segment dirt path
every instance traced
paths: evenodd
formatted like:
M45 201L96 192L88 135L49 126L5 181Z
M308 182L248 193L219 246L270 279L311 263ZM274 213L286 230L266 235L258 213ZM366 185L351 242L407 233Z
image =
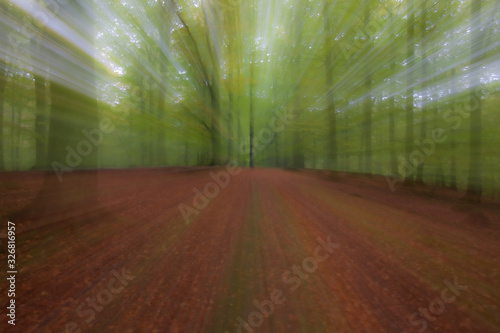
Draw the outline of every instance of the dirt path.
M223 171L212 169L190 171L153 169L149 170L104 170L99 175L101 214L91 223L74 225L69 230L68 222L39 226L37 220L15 221L23 230L17 239L16 326L7 325L6 314L0 323L0 331L21 332L365 332L500 332L500 278L499 267L500 211L498 203L489 202L479 209L462 204L450 194L445 200L418 194L403 188L392 194L380 179L342 177L336 181L326 180L323 174L266 169L246 170L215 182L210 173ZM39 173L19 173L14 176L0 175L0 183L9 185L0 189L3 211L22 205L41 184ZM0 285L1 309L7 309L7 283ZM2 239L1 262L6 262L6 241ZM206 201L198 193L209 193Z

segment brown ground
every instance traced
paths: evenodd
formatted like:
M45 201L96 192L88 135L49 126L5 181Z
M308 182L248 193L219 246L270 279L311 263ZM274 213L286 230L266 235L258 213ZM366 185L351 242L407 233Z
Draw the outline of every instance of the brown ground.
M217 169L139 169L135 170L103 170L99 172L100 205L93 221L43 223L35 217L16 220L17 233L16 327L8 325L4 310L7 306L5 218L0 228L2 269L0 289L2 314L0 331L19 332L307 332L500 332L500 204L490 200L479 206L473 206L459 200L459 193L441 189L431 192L424 188L410 189L399 185L393 194L382 179L343 174L334 181L325 173L312 171L293 172L274 169L243 170L231 180L187 226L177 206L182 203L193 206L194 189L213 182L209 174ZM0 202L4 216L23 207L35 196L43 181L41 172L0 173ZM328 236L335 245L327 252L316 239L327 242ZM124 274L129 277L121 283L114 276ZM453 292L448 285L459 284ZM242 325L249 320L253 327Z

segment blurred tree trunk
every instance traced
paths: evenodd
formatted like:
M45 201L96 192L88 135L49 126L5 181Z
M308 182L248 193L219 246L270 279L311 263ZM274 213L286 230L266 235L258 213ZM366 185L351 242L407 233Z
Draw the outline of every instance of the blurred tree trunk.
M389 99L389 131L388 135L389 137L390 161L389 159L391 174L396 176L398 172L397 167L396 151L395 144L395 98L393 94ZM396 64L391 63L391 73L394 68Z
M214 67L212 74L212 80L210 92L211 104L211 132L212 154L211 165L221 165L224 163L223 159L222 148L222 139L220 129L220 98L219 75L219 69ZM218 61L217 64L218 67Z
M407 83L405 113L405 158L409 159L414 147L414 91L412 86L414 82L414 72L410 68L414 62L415 49L414 26L415 17L414 8L414 0L409 0L407 7L407 19L408 23L407 28L407 57L406 59L408 72L407 75ZM414 175L410 173L406 178L405 184L410 185Z
M325 31L325 43L326 47L325 62L326 74L327 96L327 105L326 109L328 120L328 130L327 147L328 151L326 161L326 169L336 170L338 169L337 132L337 118L334 98L333 83L333 68L334 66L332 56L332 45L333 35L330 22L331 22L330 15L330 5L328 0L326 0L324 5L323 12Z
M207 7L205 3L202 6L205 25L207 27L205 31L205 37L211 61L211 74L208 78L208 85L211 103L211 123L210 127L212 150L212 156L210 165L222 165L224 162L222 151L222 139L221 130L222 126L221 118L220 95L220 61L218 52L221 45L216 44L215 36L212 32L212 38L210 37L210 33L217 25L215 21L220 19L220 14L218 11L218 7L212 6Z
M20 170L21 164L20 153L20 149L22 145L22 130L21 132L22 126L22 107L16 108L14 113L14 107L12 110L15 115L15 122L12 124L15 124L15 143L13 148L14 152L13 164L16 171ZM18 105L22 105L25 96L18 96L18 101L21 101Z
M5 90L7 85L8 75L7 64L7 60L3 52L0 52L0 171L5 170L5 161L4 128L4 120ZM9 8L8 2L4 1L0 1L0 10L8 14ZM7 31L2 31L2 35L4 32L7 37Z
M457 190L456 169L456 130L454 129L454 125L450 125L450 135L449 133L450 141L450 182L449 187L454 190ZM450 75L451 89L450 93L452 97L450 104L451 115L455 117L455 108L456 110L455 104L454 97L456 93L455 84L456 84L455 80L456 68L452 68Z
M233 116L235 108L233 89L234 89L234 67L236 59L235 52L233 47L234 39L234 33L229 35L229 32L236 24L235 16L233 11L228 11L225 22L225 31L228 32L227 48L228 60L227 58L228 74L228 79L229 85L227 85L228 102L227 115L227 129L228 133L227 137L227 157L226 162L234 159L234 146L236 141L234 131L234 120Z
M305 167L305 163L303 150L302 145L302 133L299 125L296 122L295 130L293 133L292 145L293 151L293 157L292 155L293 163L293 168L297 169L301 169ZM295 99L294 111L295 115L296 120L300 114L300 97L297 95Z
M99 123L95 83L94 58L86 52L93 53L92 50L82 50L57 36L51 36L67 53L73 55L78 62L71 61L72 57L59 56L56 49L50 56L51 66L51 72L61 75L69 75L59 69L71 66L75 71L70 80L62 83L58 80L58 75L52 77L50 83L50 90L51 110L49 120L49 129L47 159L53 170L46 171L42 188L30 211L36 213L38 217L47 217L53 222L75 217L85 218L86 214L96 209L97 201L97 172L98 144L83 144L89 141L82 131L95 133L99 132ZM61 13L80 31L84 31L83 35L92 42L94 38L93 23L93 13L89 12L76 3L68 2L61 6ZM78 172L74 169L85 169Z
M234 139L233 126L233 119L232 115L234 104L233 99L233 95L230 91L228 94L229 103L228 107L227 122L228 133L227 146L227 161L232 160L233 158L233 149L235 138Z
M14 171L18 170L17 169L17 161L15 155L15 150L19 143L17 140L18 124L16 120L16 116L18 112L18 108L19 102L16 97L13 101L11 108L11 117L10 121L11 125L10 130L10 169Z
M294 92L294 100L292 112L294 116L295 121L292 140L292 161L294 169L301 169L305 167L304 155L303 148L302 130L298 121L301 113L301 100L302 96L300 94L300 83L297 83L297 87ZM300 56L297 56L297 63L300 63Z
M367 66L367 71L365 74L365 90L367 94L365 98L364 105L363 135L365 152L364 153L364 163L362 172L370 174L372 171L372 99L370 95L372 84L372 76Z
M372 83L372 68L369 64L365 62L365 91L366 95L364 103L364 110L363 133L365 153L364 160L363 172L370 174L372 171L372 99L371 95ZM365 31L365 49L364 54L369 54L371 47L371 36L368 34L367 29L369 22L371 13L369 3L368 1L365 7L364 21Z
M36 157L35 168L38 169L46 168L47 164L46 157L47 159L46 142L47 126L46 121L47 115L46 106L47 108L46 87L46 82L45 78L41 75L34 74L35 86L36 111L35 124L35 155Z
M165 116L165 97L162 92L160 87L157 97L158 113L159 120L156 126L156 130L157 136L156 140L157 142L156 152L157 158L157 162L159 166L163 166L167 164L167 155L165 139L166 139L165 134L164 126Z
M170 0L170 4L180 22L185 29L194 47L194 52L195 60L200 70L201 78L201 82L208 90L210 101L210 132L211 152L210 165L220 165L224 163L222 152L222 143L220 118L220 63L217 52L219 45L214 45L214 40L210 38L209 33L210 27L216 27L217 23L221 16L217 9L210 5L208 13L205 2L202 6L204 23L207 28L205 31L205 37L208 50L211 60L211 68L207 68L202 58L196 41L190 29L180 12L179 8L174 0Z
M446 183L445 180L445 176L443 164L444 147L441 145L436 145L434 155L436 158L435 176L433 182L433 183L439 187L445 187ZM431 100L431 106L428 111L432 111L432 120L431 124L433 129L440 128L439 120L439 116L441 107L436 104L432 99L438 101L439 97L436 93Z
M388 132L389 142L390 157L389 161L390 169L392 175L397 175L398 172L397 167L397 163L395 143L395 114L396 110L395 105L395 96L391 92L391 96L389 98L389 109L388 113L389 121L389 134ZM394 19L393 8L389 6L388 10L390 14L390 31L391 37L394 41L396 39L396 35L393 22ZM396 63L395 56L396 56L395 52L391 52L390 69L390 73L395 73ZM391 77L390 83L391 87L390 89L392 92L395 88L394 82L395 80Z
M481 117L482 102L480 92L477 88L481 83L479 77L475 78L473 77L470 84L470 101L471 105L470 118L470 131L469 154L469 171L466 198L472 202L480 202L482 190L481 177L481 128L482 130ZM479 0L472 0L471 11L471 65L472 68L483 60L484 56L479 51L483 44L483 33L480 29L481 23L480 19L482 2Z
M233 126L234 98L233 92L231 91L232 87L228 91L228 100L227 123L228 136L227 141L227 157L226 162L234 159L234 147L235 139L234 135ZM232 70L232 66L230 66L229 73L228 78L229 76L229 82L232 82L233 77ZM231 51L231 45L230 47L231 42L230 41L228 47Z
M253 147L254 133L254 121L253 98L253 66L254 68L253 61L253 51L252 54L250 66L250 74L249 99L249 110L250 114L249 131L250 148L249 155L249 164L250 168L254 168L254 151Z
M237 160L239 165L241 165L242 159L241 149L242 137L241 120L240 116L240 112L238 112L236 113L237 121L237 145L238 149L237 154Z
M166 104L163 86L159 83L158 88L157 103L159 120L156 127L157 135L156 139L157 143L156 149L157 161L158 165L163 166L167 164L167 157L166 138L164 126L166 110ZM168 85L167 69L165 65L167 60L161 48L159 47L160 43L156 43L158 44L157 50L158 64L158 70L164 83ZM168 45L171 38L170 32L172 27L169 21L169 24L163 21L164 22L155 22L155 24L164 24L159 29L159 35L161 42ZM168 17L169 13L168 4L159 1L156 10L160 13L160 17Z
M186 140L184 147L184 166L188 166L189 164L189 145Z
M273 139L274 147L274 157L273 166L276 167L282 167L281 165L280 156L279 141L280 135L277 131L274 136L274 141Z
M141 124L139 132L140 154L141 156L140 165L143 166L147 164L147 139L146 141L147 133L147 126L145 125L146 121L147 113L147 106L146 102L147 98L147 93L146 88L142 87L140 88L141 94L141 103L140 108L141 120Z
M350 171L351 167L350 160L351 151L350 153L350 145L345 147L344 148L344 160L343 167L344 165L343 171ZM347 114L344 114L344 119L345 125L343 131L342 130L343 135L343 139L345 143L349 144L350 140L349 125L349 118Z
M146 165L151 166L155 165L155 148L157 143L154 137L156 127L152 120L154 116L155 101L155 97L156 89L150 87L147 92L148 96L148 106L146 118L147 128L146 138L147 146L146 144L147 150L147 154ZM154 61L151 56L149 61ZM150 52L147 54L151 54Z
M292 128L292 168L297 169L304 168L304 155L302 145L302 130L300 126L299 118L302 111L301 101L302 99L300 78L296 82L295 87L292 92L292 97L294 100L291 112L294 116L294 122ZM295 13L294 22L293 26L295 27L293 34L295 40L292 52L292 63L295 68L300 68L301 58L300 47L302 43L302 33L304 25L304 20L302 13L306 10L305 6L298 9Z
M4 99L6 84L7 86L7 66L4 59L3 55L0 55L0 170L5 170L5 166L4 153L5 152L4 145L4 105L5 97Z
M420 47L421 51L421 57L422 73L423 81L421 85L422 91L421 126L420 131L420 140L421 144L425 140L426 136L427 128L427 116L426 95L427 83L426 81L428 69L427 62L427 44L426 46L427 31L426 33L427 26L426 22L427 18L426 12L427 12L426 4L426 0L421 0L421 14L420 23L421 37L420 35L421 43ZM424 163L420 163L417 168L416 181L423 184L423 179Z
M43 74L39 74L35 69L33 73L35 84L35 102L36 106L35 123L35 162L34 169L43 169L47 167L47 131L48 127L47 120L47 96L46 79ZM42 63L46 62L44 48L41 42L41 35L37 34L31 41L30 45L32 50L32 54Z

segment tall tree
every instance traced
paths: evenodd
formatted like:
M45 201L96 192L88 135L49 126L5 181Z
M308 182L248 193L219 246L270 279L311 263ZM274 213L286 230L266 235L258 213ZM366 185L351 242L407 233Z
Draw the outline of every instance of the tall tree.
M414 81L414 68L411 67L414 65L415 47L414 27L415 19L415 0L409 0L407 7L407 56L406 60L407 72L407 78L406 83L407 87L406 94L405 117L405 157L409 159L414 147L414 91L413 87ZM410 179L407 180L406 184L411 184L410 180L414 177L410 174Z
M295 120L294 125L294 129L292 139L292 167L298 169L304 168L305 164L302 137L302 130L300 126L299 118L302 112L302 108L301 104L303 98L301 88L301 77L296 75L296 81L292 93L293 102L292 111ZM305 20L302 14L307 10L307 5L296 10L293 20L293 36L294 40L292 45L293 49L291 57L291 63L293 67L293 71L300 67L303 35L303 29L305 24Z
M249 114L250 112L249 119L249 139L250 143L249 152L249 165L252 169L254 166L254 111L254 107L253 103L254 99L253 87L254 73L254 53L252 50L251 54L250 69L250 74L249 97Z
M4 151L5 153L4 144L4 110L5 94L5 90L7 83L7 65L4 56L0 54L0 170L5 170Z
M395 94L391 91L395 89L395 87L394 79L390 77L390 93L388 109L389 127L388 140L389 138L389 163L392 176L397 174L397 163L395 143L395 114L396 110L395 101ZM390 20L390 39L395 41L396 35L394 25L394 12L395 10L392 6L388 8ZM391 76L395 72L396 64L395 54L394 50L390 50L390 59L389 63Z
M222 35L218 29L219 23L222 19L219 7L209 3L203 2L202 6L205 25L205 37L211 62L209 81L209 87L211 107L211 128L210 126L212 149L212 154L211 165L222 165L224 161L222 150L222 137L221 132L222 124L221 117L220 94L220 52L222 45L218 38Z
M471 105L470 118L469 167L467 190L467 198L473 202L479 202L482 194L481 173L481 136L482 122L481 118L482 100L480 92L477 88L481 83L479 76L473 74L470 84L470 101ZM483 37L484 33L481 30L481 12L482 0L472 0L471 7L471 17L470 50L471 54L470 65L473 68L483 60L484 55L481 49L483 46Z
M3 52L0 52L0 170L5 170L5 163L4 154L5 150L4 139L4 113L5 95L5 91L7 84L8 75L7 66L7 60ZM8 7L6 2L0 2L0 10L7 12ZM3 24L0 23L3 30Z
M337 159L338 161L337 142L337 111L335 105L335 95L333 89L333 73L334 63L332 55L332 41L334 38L331 26L330 5L330 0L325 0L323 11L323 17L325 33L325 68L327 95L327 105L326 109L328 122L327 154L326 167L328 169L337 170L338 166Z
M156 128L156 163L161 166L166 165L167 159L166 138L164 124L165 120L166 106L165 86L167 85L166 68L166 62L167 60L160 45L169 45L170 39L170 33L171 27L167 4L164 4L163 1L159 1L157 5L152 8L158 13L154 16L160 19L154 23L159 25L159 41L156 41L158 58L157 63L158 72L160 73L162 81L158 83L157 106L158 122Z
M220 105L220 66L219 51L222 44L215 38L221 35L216 33L216 28L221 18L219 9L210 3L202 3L203 18L205 25L205 39L209 57L209 65L204 61L197 42L189 26L183 17L175 0L169 0L171 4L176 16L186 31L190 41L194 49L194 61L196 62L194 67L198 69L201 76L201 84L207 88L210 101L210 130L211 152L210 165L220 165L224 163L222 148ZM189 58L193 57L190 50L189 52Z
M421 122L420 133L420 142L423 142L426 136L427 126L427 115L428 109L426 104L427 100L426 96L427 94L427 76L428 70L427 47L427 11L426 0L420 0L421 6L420 26L421 40L420 46L421 58L421 70L423 78L421 86L422 92ZM417 172L416 177L417 182L423 183L424 163L420 163L417 168Z
M96 95L94 62L92 49L82 49L60 36L53 35L49 36L61 46L61 50L54 50L50 56L51 62L51 72L56 74L51 77L50 86L50 98L51 102L49 122L49 133L47 157L52 169L46 172L42 189L34 203L37 212L54 220L61 220L79 215L83 217L87 213L93 210L97 204L97 171L98 145L91 144L87 136L83 132L92 133L95 143L99 138L97 134L100 130ZM66 2L60 9L60 13L74 24L88 42L88 47L92 48L94 37L93 27L94 21L93 11L91 6L82 7L78 2ZM74 68L70 76L64 72L64 68ZM67 81L61 82L59 77L66 77ZM84 169L86 170L77 172L73 169Z
M373 69L368 60L364 62L365 69L365 95L364 104L363 135L365 152L363 173L372 173L372 97L371 97ZM371 14L371 8L368 1L365 5L364 16L364 54L368 54L371 50L371 37L368 31L368 26Z
M457 190L457 175L456 177L457 170L456 147L456 130L452 124L450 124L450 149L449 147L450 153L450 171L449 169L450 177L450 181L449 185L452 190ZM455 116L456 111L455 102L453 98L457 92L455 87L456 83L454 79L455 78L456 70L455 68L452 68L450 72L450 78L451 76L450 83L451 87L450 90L450 94L452 97L450 101L450 107L451 115Z
M46 134L47 130L47 97L46 80L44 74L37 71L39 70L34 70L36 112L35 117L35 169L47 168ZM36 34L34 38L31 41L31 47L34 55L38 57L41 62L45 63L43 48L41 41L41 34Z

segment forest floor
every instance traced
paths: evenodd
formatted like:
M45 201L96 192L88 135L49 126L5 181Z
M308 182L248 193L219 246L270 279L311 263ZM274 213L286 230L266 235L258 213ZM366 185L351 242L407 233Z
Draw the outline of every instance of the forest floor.
M17 230L16 259L16 326L8 325L6 315L8 285L3 274L6 270L6 219L2 219L0 231L2 272L0 278L1 332L301 332L500 332L500 203L488 200L476 207L460 200L460 194L452 190L398 187L391 193L384 178L345 174L332 178L328 173L309 170L291 171L276 169L243 169L224 174L225 169L159 169L99 170L99 206L88 222L56 221L44 224L34 216L15 221ZM4 216L27 205L36 195L43 181L42 172L0 173L0 202ZM212 177L218 173L218 184Z

